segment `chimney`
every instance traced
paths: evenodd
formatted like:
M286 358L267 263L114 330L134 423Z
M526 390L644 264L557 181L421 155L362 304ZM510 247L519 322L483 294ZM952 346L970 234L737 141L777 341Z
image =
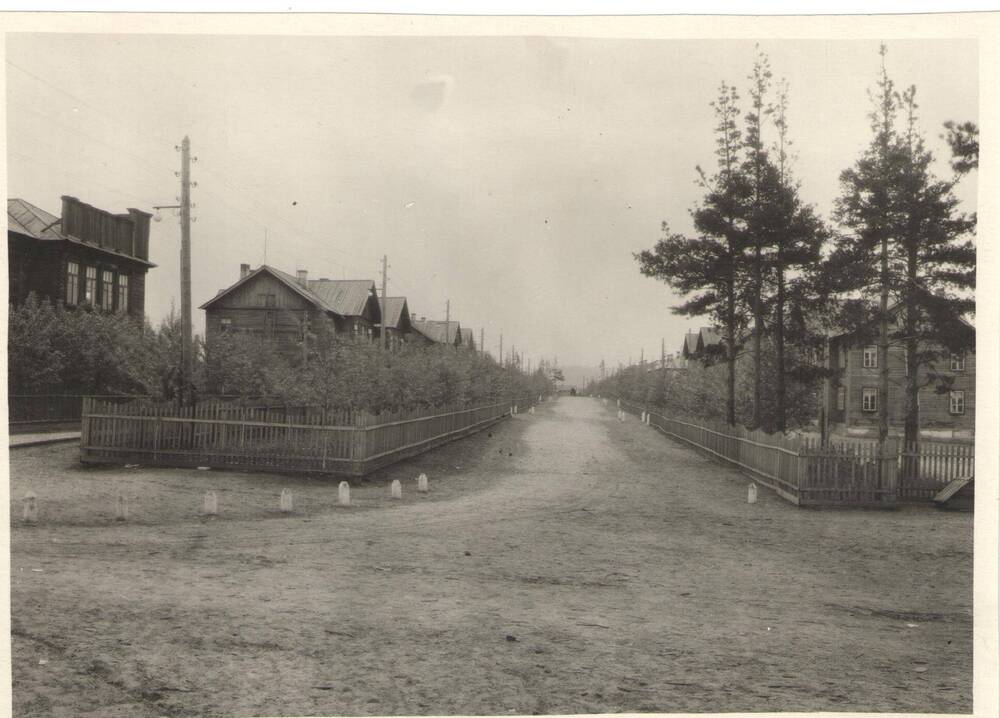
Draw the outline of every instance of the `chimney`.
M297 270L296 274L299 285L304 288L308 288L308 274L307 270Z
M240 279L244 278L249 275L250 271L250 265L246 263L242 263L240 266Z

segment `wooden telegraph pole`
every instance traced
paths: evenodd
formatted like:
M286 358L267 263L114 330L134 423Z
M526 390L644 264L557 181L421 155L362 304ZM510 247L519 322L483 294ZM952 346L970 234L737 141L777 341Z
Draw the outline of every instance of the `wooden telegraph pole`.
M381 343L384 350L387 346L386 321L387 293L387 255L383 255L382 264L382 286L380 310L381 314Z
M182 327L181 348L182 400L185 405L191 405L193 398L192 376L193 372L191 283L191 237L190 226L191 222L190 189L190 139L185 135L181 145L181 208L181 317Z

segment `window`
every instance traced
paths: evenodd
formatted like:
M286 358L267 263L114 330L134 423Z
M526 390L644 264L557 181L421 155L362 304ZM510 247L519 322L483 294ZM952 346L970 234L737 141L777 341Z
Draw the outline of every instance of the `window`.
M878 356L877 347L873 345L867 346L863 349L863 368L878 368Z
M129 309L129 276L121 273L118 277L118 300L117 307L120 312L127 313Z
M103 270L102 275L101 308L109 311L113 309L114 292L114 275L112 271L108 270Z
M952 354L950 360L950 369L954 372L961 372L965 370L965 354Z
M836 406L837 410L842 411L845 409L846 401L846 387L842 386L837 388L836 401Z
M867 412L876 412L878 409L878 392L877 388L871 387L865 387L862 391L862 411Z
M96 302L97 284L97 267L85 267L84 302L92 305Z
M73 261L67 262L66 304L71 305L75 305L79 299L79 264Z
M221 331L225 332L230 330L232 326L232 318L222 318L220 321L220 327Z
M960 415L965 413L965 405L964 390L954 390L950 392L949 405L949 412L953 415Z
M269 293L262 293L257 295L257 302L258 306L271 307L276 306L276 295Z

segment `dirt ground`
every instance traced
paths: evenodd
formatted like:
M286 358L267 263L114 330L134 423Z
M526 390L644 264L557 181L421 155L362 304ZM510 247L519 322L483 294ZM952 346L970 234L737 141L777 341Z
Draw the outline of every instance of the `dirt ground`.
M746 504L747 478L670 441L631 417L622 425L597 400L567 397L377 475L353 488L357 507L336 508L336 480L210 471L78 467L73 446L38 447L11 452L13 693L16 716L238 716L644 712L817 711L970 712L972 708L972 515L911 506L891 511L797 509L764 489L757 504ZM41 519L36 527L20 523L20 499L29 489L39 496ZM209 488L218 492L221 515L212 521L200 517L201 496ZM113 496L130 496L130 521L114 522ZM285 486L294 492L296 514L279 514L278 495ZM418 497L413 479L420 470L431 476L431 494ZM386 484L393 477L404 483L403 501L390 500Z

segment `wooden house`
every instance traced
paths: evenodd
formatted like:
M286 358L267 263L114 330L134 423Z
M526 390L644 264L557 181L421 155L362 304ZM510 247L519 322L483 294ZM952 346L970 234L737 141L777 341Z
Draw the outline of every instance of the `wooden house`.
M141 319L144 315L145 281L147 271L155 265L149 261L149 213L132 208L121 214L114 214L84 203L73 197L63 195L61 216L56 216L22 199L8 199L8 257L9 301L15 304L22 303L30 293L68 307L89 306L106 312L122 312Z
M307 272L301 270L294 276L265 264L252 271L248 264L242 264L239 281L218 292L216 296L201 306L206 313L206 341L210 343L221 332L238 332L268 337L290 346L300 345L314 323L323 318L330 319L337 333L369 340L374 336L374 327L382 320L374 283L370 280L309 280Z
M414 333L406 297L386 297L385 302L385 330L389 347L394 347L412 340ZM376 329L380 334L382 324Z
M439 321L422 318L411 322L416 331L428 340L427 343L447 345L458 347L462 344L460 323L456 321Z
M829 337L827 355L833 375L824 388L824 405L830 432L863 436L877 434L880 372L878 349L871 331L855 330ZM919 423L922 435L938 438L969 438L975 435L975 351L953 354L940 347L935 348L921 347L933 351L940 356L928 366L920 366L918 380L920 386L918 397ZM889 371L888 414L891 434L902 434L905 408L905 382L908 370L904 345L892 342L888 353ZM930 373L949 378L951 386L942 393L937 390L939 382L931 380ZM899 306L892 309L894 326L890 331L897 332L901 328ZM964 319L956 317L954 321L959 322L974 336L975 328Z
M685 367L695 360L701 360L722 348L722 339L716 329L706 326L695 332L690 331L686 333L679 355L679 362L681 367Z

